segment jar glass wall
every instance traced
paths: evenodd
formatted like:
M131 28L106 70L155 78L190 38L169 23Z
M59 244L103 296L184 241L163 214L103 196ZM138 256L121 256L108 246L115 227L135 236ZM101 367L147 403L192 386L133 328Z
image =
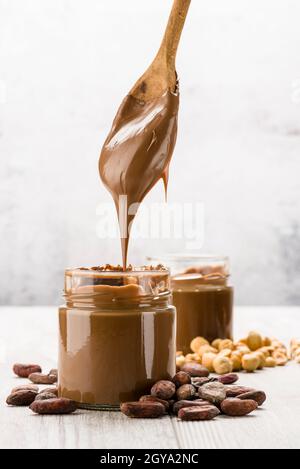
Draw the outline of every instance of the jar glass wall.
M136 400L143 394L147 394L152 384L159 379L170 379L175 372L176 336L176 316L175 309L170 303L169 271L163 268L155 270L149 268L133 269L129 271L113 270L110 266L108 270L101 268L67 270L65 274L65 295L66 305L59 308L59 395L76 400L81 407L95 409L118 409L121 402Z

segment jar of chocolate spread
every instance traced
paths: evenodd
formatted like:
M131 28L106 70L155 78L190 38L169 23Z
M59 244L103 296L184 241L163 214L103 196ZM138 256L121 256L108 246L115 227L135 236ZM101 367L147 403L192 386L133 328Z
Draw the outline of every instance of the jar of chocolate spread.
M215 338L232 338L233 328L233 288L229 283L230 274L229 267L229 261L227 257L173 255L175 256L166 256L161 260L171 269L171 283L173 299L173 303L177 311L177 350L181 351L185 354L190 353L190 344L193 338L197 336L201 336L212 342Z
M141 395L149 393L151 385L159 379L170 379L175 373L176 337L176 310L170 303L170 283L169 271L161 266L136 269L130 268L125 271L118 267L107 266L96 268L82 268L65 271L65 298L66 304L59 309L59 395L77 401L80 407L103 410L108 409L118 409L121 402L137 400Z

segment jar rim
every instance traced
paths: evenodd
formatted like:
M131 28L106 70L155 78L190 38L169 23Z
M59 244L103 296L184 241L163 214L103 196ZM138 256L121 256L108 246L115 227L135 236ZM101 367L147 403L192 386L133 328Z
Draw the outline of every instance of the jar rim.
M229 256L205 253L201 254L174 253L168 253L160 256L159 255L155 256L147 256L146 259L151 262L161 259L166 262L171 261L183 261L187 262L192 261L203 261L216 262L220 262L229 263Z
M113 266L108 266L106 271L103 267L95 268L87 268L65 269L65 279L64 294L79 298L92 297L100 297L114 300L124 298L134 298L159 297L164 293L170 291L170 270L162 266L155 269L148 266L136 267L126 271L120 270L118 265L113 271Z
M84 267L76 268L65 268L65 275L80 275L84 276L87 275L91 276L95 275L95 276L99 275L104 276L131 276L136 274L147 275L166 275L170 274L170 269L167 267L161 265L154 268L151 266L143 266L133 267L129 270L98 270L93 267L82 268Z

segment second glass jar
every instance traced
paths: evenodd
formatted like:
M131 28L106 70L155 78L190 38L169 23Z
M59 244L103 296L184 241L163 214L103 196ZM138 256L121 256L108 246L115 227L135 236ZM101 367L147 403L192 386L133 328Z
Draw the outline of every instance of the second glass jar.
M229 258L221 256L201 256L171 255L158 259L171 269L171 286L173 298L173 303L177 311L177 350L186 354L191 352L190 343L197 336L202 336L210 342L217 338L232 338L233 330L233 288L229 283L230 272L229 267Z

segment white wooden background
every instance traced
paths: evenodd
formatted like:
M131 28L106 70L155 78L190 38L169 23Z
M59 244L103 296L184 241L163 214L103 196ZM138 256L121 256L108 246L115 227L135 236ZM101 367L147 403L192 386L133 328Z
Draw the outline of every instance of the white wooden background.
M56 366L57 344L57 315L55 307L1 307L0 350L0 448L94 448L106 449L121 448L164 449L235 448L300 448L300 366L292 363L283 368L267 369L251 375L241 374L240 382L267 391L268 399L264 407L252 415L242 418L221 417L212 422L182 422L173 417L166 417L156 420L132 420L117 412L98 412L81 410L70 416L42 416L35 415L25 408L10 408L5 403L5 398L11 388L21 382L11 371L11 364L17 361L33 361L41 364L45 370ZM300 307L238 307L236 311L236 337L246 334L251 329L257 329L267 335L273 335L287 342L294 334L300 336Z
M0 243L0 304L56 304L60 299L65 267L121 262L119 239L99 239L96 229L105 225L97 210L103 208L102 203L111 203L111 213L116 217L111 196L99 179L97 163L99 152L120 102L156 53L173 0L0 0L0 236L5 242ZM177 59L181 90L181 104L178 139L171 167L168 198L170 208L174 204L203 202L205 210L203 251L230 255L238 304L300 304L300 233L299 218L300 208L299 159L300 115L300 0L192 0ZM145 253L153 256L170 251L183 252L186 247L186 235L179 239L173 235L169 238L137 238L129 249L129 262L138 265L145 262ZM163 203L164 197L162 185L158 184L148 196L143 207L153 210L152 203ZM266 283L266 277L271 271L272 279ZM138 226L140 211L133 229Z

